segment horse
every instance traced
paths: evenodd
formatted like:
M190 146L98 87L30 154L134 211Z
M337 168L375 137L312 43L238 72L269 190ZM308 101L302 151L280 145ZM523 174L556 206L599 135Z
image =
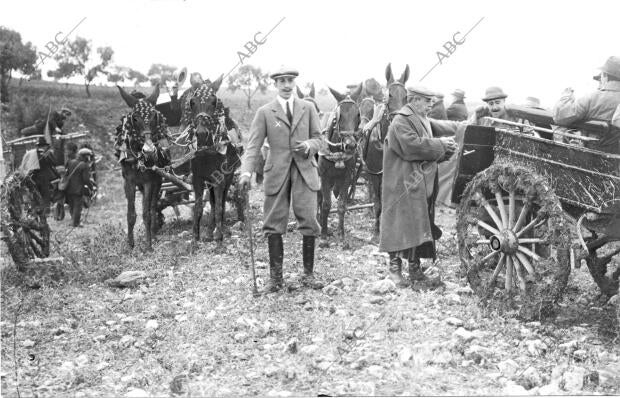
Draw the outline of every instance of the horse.
M373 200L373 207L375 219L374 238L378 237L380 228L381 206L382 206L381 199L383 164L383 144L394 113L403 107L406 103L407 90L405 84L409 77L410 72L409 65L407 65L400 78L396 81L392 72L391 63L387 65L385 73L387 82L387 90L388 94L387 101L377 107L373 120L364 128L365 142L362 158L366 167L366 173L369 179L371 196Z
M157 85L149 97L139 99L127 93L122 87L118 86L122 98L133 111L121 118L121 124L117 129L117 144L124 182L124 189L128 204L127 213L128 232L127 241L130 248L134 248L134 236L133 232L136 220L135 202L136 186L143 194L142 213L146 234L146 251L152 251L152 240L159 227L157 203L163 178L152 169L170 166L170 157L167 145L168 134L165 116L154 108L159 94L159 85Z
M321 233L321 243L323 247L327 245L328 229L328 219L331 206L331 193L333 192L338 201L337 211L339 219L338 234L342 240L345 250L349 246L345 238L344 217L348 200L348 190L351 184L355 183L354 178L357 156L358 140L361 131L360 127L361 119L359 106L357 102L361 93L362 87L361 83L354 92L346 96L329 87L329 89L337 102L334 119L326 131L327 153L319 153L319 173L321 180L321 188L319 198Z
M203 193L206 185L209 193L211 208L209 215L206 234L206 241L216 240L220 243L223 239L223 225L226 197L233 180L235 170L240 167L240 159L234 147L230 142L224 120L225 116L223 103L215 96L223 81L223 75L212 83L207 81L194 91L189 101L189 109L184 111L183 123L188 125L189 140L195 140L196 150L194 157L190 161L190 166L192 173L192 183L195 199L193 219L193 241L196 245L200 238L200 223L204 207L203 202Z

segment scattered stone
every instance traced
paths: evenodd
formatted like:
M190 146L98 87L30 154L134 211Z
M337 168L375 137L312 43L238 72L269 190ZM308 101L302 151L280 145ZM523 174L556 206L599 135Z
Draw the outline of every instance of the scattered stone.
M529 340L525 342L528 352L533 356L539 356L543 354L548 350L548 346L541 340L539 339L535 339L537 340Z
M389 292L393 292L396 290L396 286L393 281L387 279L384 279L368 284L367 288L370 293L378 295L382 295Z
M114 287L122 288L129 287L134 287L145 281L147 274L143 271L124 271L115 278L106 280L106 282L109 286Z
M531 366L525 370L521 376L521 381L522 381L521 385L528 390L529 390L535 387L539 387L542 383L543 379L539 371Z
M135 388L137 389L133 389L129 390L125 396L128 398L137 398L150 397L150 394L145 391L145 390Z
M277 375L279 371L279 367L278 369L277 367L272 365L267 365L263 370L263 374L267 377L272 377Z
M126 335L122 337L119 342L123 347L127 347L131 346L135 342L135 338L133 336L129 335Z
M377 378L378 379L382 379L384 375L385 371L384 368L378 365L370 365L367 370L370 375Z
M455 331L453 332L452 336L465 342L467 342L471 341L476 338L475 334L467 330L462 327L460 327Z
M455 293L451 293L444 296L446 301L450 304L460 304L462 303L461 299L459 295Z
M466 286L462 287L458 287L455 291L457 294L464 295L471 295L474 293L470 286Z
M509 359L501 362L497 365L499 369L502 374L503 375L508 378L511 378L516 375L519 369L519 366L517 362L511 359Z
M587 351L583 349L580 349L573 352L573 358L577 361L583 362L584 361L587 359Z
M145 329L150 330L156 330L159 326L158 322L154 319L151 319L147 321L145 325Z
M450 325L458 327L463 326L463 322L461 319L454 317L449 317L445 319L445 322Z
M405 364L413 358L413 352L410 347L404 347L399 353L399 361L401 364Z
M372 304L379 304L377 305L383 304L385 303L385 299L383 297L377 296L372 296L369 301Z
M569 392L574 392L581 391L583 388L585 376L587 375L586 369L582 367L574 367L564 372L562 376L562 380L560 384L563 388L565 390Z
M80 367L82 367L89 363L88 357L84 354L83 354L79 356L73 361Z
M332 284L329 285L323 288L323 293L324 293L330 296L333 296L341 294L343 292L342 289Z
M234 341L238 343L242 343L246 341L247 340L249 336L247 332L239 332L234 335Z
M93 340L97 342L101 342L105 340L106 339L106 335L105 335L101 334L103 335L98 335L93 338Z
M577 340L572 340L565 343L559 344L558 346L561 350L569 352L575 350L579 347L579 341Z
M35 343L34 341L27 339L22 342L22 346L26 348L30 348L34 347Z
M316 345L312 344L313 345L308 345L301 348L300 352L306 355L312 355L320 348Z
M464 356L466 360L470 360L478 364L482 363L482 361L487 360L493 353L488 349L479 345L470 345L464 352Z

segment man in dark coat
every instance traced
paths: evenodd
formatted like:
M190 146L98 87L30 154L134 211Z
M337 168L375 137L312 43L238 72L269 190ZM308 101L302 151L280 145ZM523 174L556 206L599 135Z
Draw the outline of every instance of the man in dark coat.
M65 172L67 176L70 176L68 184L65 190L65 197L70 209L72 220L72 224L75 228L80 226L81 215L83 204L84 187L86 186L91 191L93 187L90 178L90 170L87 161L87 154L83 151L82 154L78 155L78 159L68 159Z
M68 108L63 108L59 111L54 111L50 114L49 121L49 130L52 135L57 134L62 134L62 129L67 118L71 116L71 112ZM25 128L20 131L21 136L43 135L45 127L45 120L37 120L33 125Z
M319 124L319 118L315 108L312 104L293 96L298 71L291 69L283 68L271 75L279 95L272 101L258 109L250 127L249 140L242 162L239 187L244 190L249 189L251 176L261 155L261 148L266 138L271 146L264 168L264 215L263 232L267 236L270 262L270 279L263 293L275 292L283 288L283 243L282 236L287 230L288 219L291 205L297 221L298 228L303 236L302 252L304 271L302 283L306 286L316 289L321 288L323 284L316 280L313 272L314 262L315 237L319 235L320 229L316 216L317 210L317 193L320 188L317 162L314 155L319 152L323 145Z
M428 115L428 118L439 120L447 120L447 114L445 106L443 100L445 95L441 94L437 94L431 110Z
M467 120L468 116L468 111L466 106L464 102L465 95L464 91L460 89L456 89L452 94L454 100L451 105L447 109L447 119L454 121L462 121Z
M423 87L407 88L408 104L398 111L389 127L384 147L382 196L383 210L381 216L380 243L379 250L390 253L389 276L399 287L405 287L409 284L402 277L402 257L409 260L409 276L415 290L426 287L426 277L420 267L420 258L435 258L435 240L440 237L441 231L434 223L434 203L437 187L437 163L448 159L457 150L457 144L452 137L435 137L434 131L442 130L441 135L455 134L458 124L454 122L430 120L426 117L432 106L433 92Z

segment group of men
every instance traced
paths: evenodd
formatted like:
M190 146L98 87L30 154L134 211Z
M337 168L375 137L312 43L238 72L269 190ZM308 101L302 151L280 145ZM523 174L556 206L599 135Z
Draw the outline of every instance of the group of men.
M534 125L514 117L506 107L507 94L499 87L488 88L483 99L485 105L476 109L469 118L464 102L465 94L461 89L453 92L454 100L447 111L437 93L418 85L407 89L407 104L394 115L384 145L380 250L389 253L389 277L400 287L412 286L414 290L426 290L439 286L442 282L428 279L421 265L422 258L436 259L435 241L441 236L441 231L434 222L435 203L439 192L440 178L439 165L452 159L462 143L464 129L468 123L499 127L515 127L486 117L518 122L527 126L519 132L541 136ZM314 106L293 96L298 70L282 68L271 75L278 93L274 100L258 109L250 128L248 145L242 161L240 183L241 189L249 189L251 176L260 157L260 149L266 139L272 148L264 166L264 218L263 231L267 237L270 263L270 278L264 290L265 294L275 292L283 288L283 249L282 236L286 230L291 205L303 239L302 247L304 270L302 284L314 289L323 285L314 274L314 253L315 239L320 230L316 218L317 194L320 184L315 156L323 146L318 116ZM601 82L597 91L576 100L571 89L567 89L553 109L554 125L566 126L579 121L596 120L608 122L611 126L610 131L599 140L617 148L620 143L620 58L612 55L600 69L600 74L594 77ZM408 261L409 279L404 278L402 269L403 259ZM540 103L534 98L528 98L528 106L540 109Z

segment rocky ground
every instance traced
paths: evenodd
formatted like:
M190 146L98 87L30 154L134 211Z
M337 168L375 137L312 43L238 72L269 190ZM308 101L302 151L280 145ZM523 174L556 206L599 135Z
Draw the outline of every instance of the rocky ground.
M428 293L399 290L386 278L386 258L371 241L372 220L366 210L349 214L346 221L352 249L344 251L335 239L328 248L317 250L317 271L330 283L323 291L297 290L256 298L252 296L247 234L231 220L231 235L220 248L213 242L203 242L191 253L189 209L184 209L178 219L169 208L166 212L167 221L151 254L138 247L130 252L124 243L125 207L118 170L103 173L102 197L86 216L84 228L70 229L68 221L53 222L53 260L38 264L28 275L19 275L10 264L2 272L2 395L7 396L113 396L364 395L499 395L620 394L620 343L617 307L602 300L586 269L574 270L556 318L526 323L509 314L482 307L460 275L454 232L455 211L445 208L439 209L439 222L444 230L436 272L442 275L446 288ZM261 219L260 188L252 190L251 201L258 282L260 286L268 276L266 243L260 233ZM292 228L285 238L285 279L295 281L301 273L301 236ZM125 280L114 279L124 271L135 271ZM143 232L139 215L137 237Z

